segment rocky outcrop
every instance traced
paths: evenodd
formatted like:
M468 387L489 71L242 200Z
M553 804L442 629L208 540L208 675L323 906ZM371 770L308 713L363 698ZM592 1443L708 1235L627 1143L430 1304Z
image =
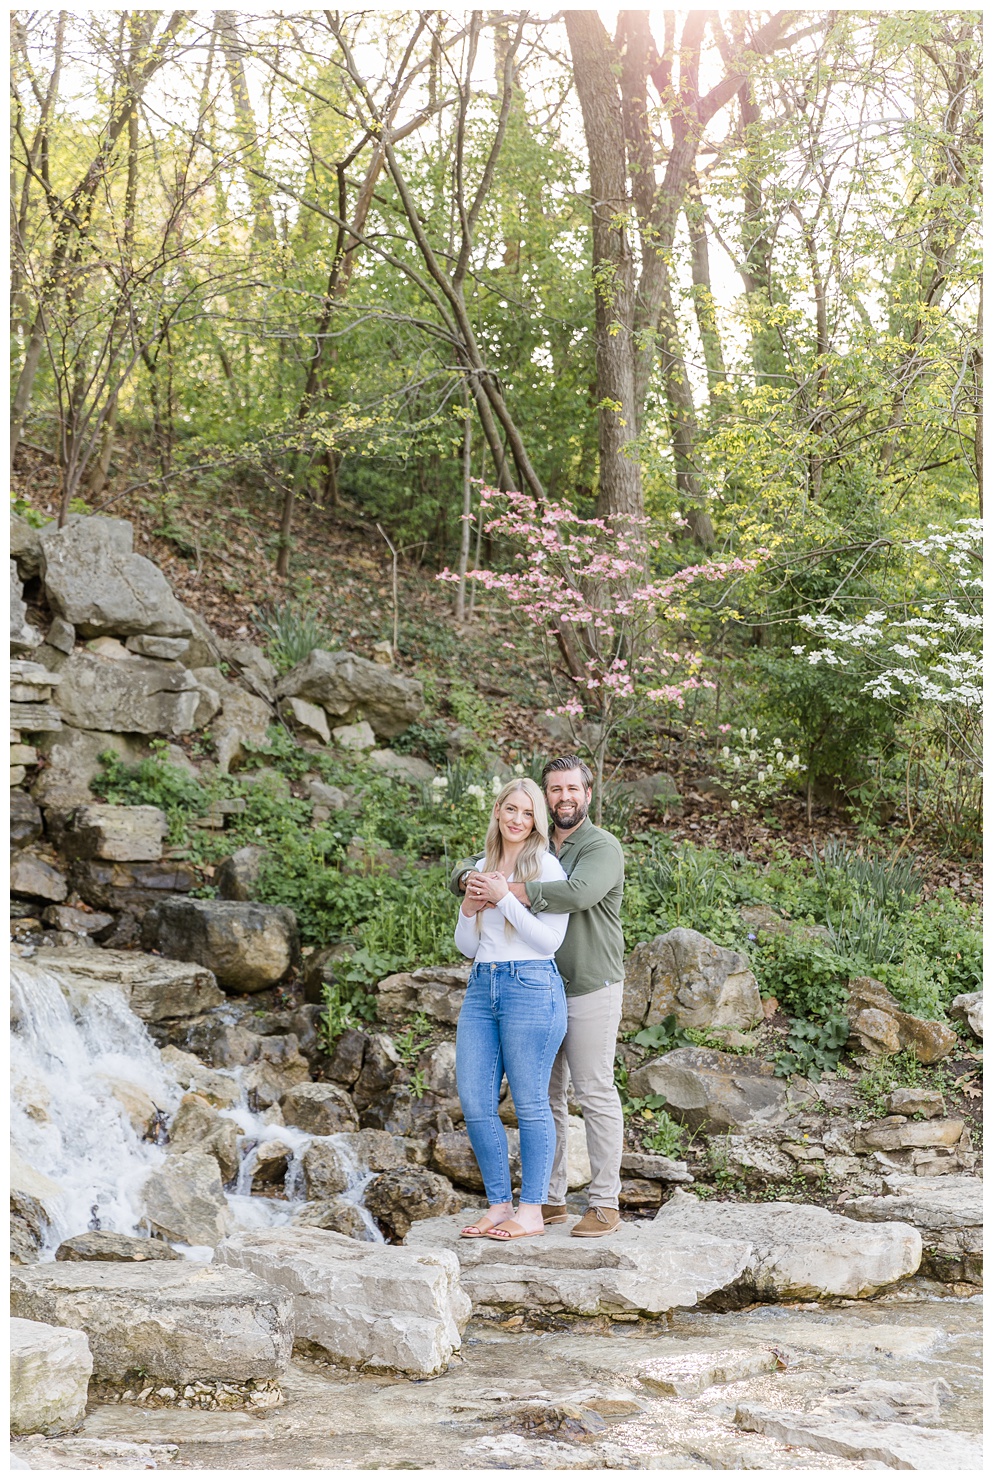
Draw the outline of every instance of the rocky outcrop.
M152 1230L166 1239L181 1241L192 1246L215 1246L229 1230L230 1220L217 1161L202 1149L170 1152L162 1166L151 1173L143 1191L145 1213Z
M453 1026L457 1023L471 968L470 963L462 965L423 967L411 972L398 973L384 979L378 985L377 997L380 1013L401 1017L409 1014L421 1012L439 1022Z
M255 993L274 985L284 977L297 958L299 948L295 917L289 908L246 902L193 899L167 899L145 916L142 929L143 944L177 960L194 961L212 971L220 987L236 993Z
M94 908L139 915L175 895L188 892L197 886L199 879L193 867L185 861L164 859L160 862L118 863L96 859L76 861L70 865L69 875L71 884L85 902Z
M978 1178L965 1176L913 1177L891 1174L884 1179L883 1195L853 1198L844 1203L841 1210L846 1217L872 1223L896 1220L912 1225L919 1231L923 1242L922 1271L932 1278L981 1284L983 1257L983 1183Z
M840 1421L836 1414L805 1413L747 1403L738 1405L734 1421L740 1428L772 1438L786 1444L879 1467L932 1471L977 1470L982 1469L982 1445L969 1435L899 1422Z
M132 1012L147 1022L186 1018L218 1006L226 1000L211 972L198 964L171 960L141 952L63 948L56 949L40 948L33 959L42 967L66 975L83 984L109 983L120 987Z
M399 1371L418 1377L444 1372L458 1347L472 1308L459 1283L459 1263L452 1250L403 1249L361 1243L334 1232L297 1226L234 1235L222 1243L214 1255L220 1264L248 1271L286 1293L292 1301L295 1342L304 1348L316 1347L338 1364L366 1369Z
M966 1023L974 1036L982 1043L983 1037L983 995L981 991L956 995L948 1010L948 1015L954 1020Z
M834 1298L866 1298L918 1271L923 1249L919 1232L908 1223L895 1220L872 1226L872 1237L867 1229L852 1230L852 1220L811 1205L784 1203L757 1205L738 1203L701 1203L694 1195L677 1190L653 1220L661 1235L691 1240L696 1235L749 1242L751 1252L733 1281L733 1303Z
M902 1010L896 1000L884 985L867 976L850 981L847 1011L850 1025L850 1045L874 1055L890 1054L909 1048L921 1063L931 1064L947 1056L957 1044L956 1034L944 1024L922 1020Z
M365 1190L364 1199L365 1206L392 1240L401 1242L415 1222L439 1217L461 1210L462 1201L446 1177L419 1166L407 1166L398 1169L386 1171L374 1177Z
M65 1263L40 1265L14 1271L11 1296L14 1315L82 1330L89 1339L95 1378L123 1384L140 1373L145 1383L187 1384L199 1381L243 1383L260 1379L278 1379L289 1363L292 1341L291 1306L285 1294L245 1270L219 1264L197 1265L183 1263Z
M157 861L161 859L168 824L164 813L155 806L126 806L93 803L75 809L61 838L61 849L69 859L96 858L113 861Z
M65 724L78 729L111 733L177 736L193 730L199 695L193 676L180 664L130 655L119 643L119 653L109 651L109 640L105 639L101 652L77 649L68 655L46 648L46 661L60 676L59 707Z
M775 1078L772 1064L756 1057L696 1048L680 1048L647 1062L629 1075L628 1091L631 1096L643 1098L658 1094L665 1095L667 1113L694 1129L703 1125L712 1131L733 1130L752 1121L775 1123L787 1115L787 1094L784 1080Z
M95 802L89 784L102 768L101 755L108 751L114 752L125 764L136 765L148 752L148 741L140 736L82 729L64 725L59 732L38 738L37 747L47 764L32 786L33 799L43 807L65 810Z
M678 1307L691 1307L741 1274L752 1251L749 1241L697 1232L685 1237L655 1224L625 1222L607 1239L590 1240L570 1238L572 1223L548 1226L543 1237L504 1243L458 1239L460 1215L416 1223L404 1242L412 1252L454 1248L462 1268L462 1282L476 1309L552 1309L584 1315L633 1314L657 1315Z
M728 1027L746 1029L762 1021L763 1013L757 983L745 955L716 945L697 931L679 927L636 947L626 961L621 1029L631 1030L658 1023L672 1014L681 1028Z
M93 1369L93 1362L87 1337L82 1331L67 1329L38 1321L15 1318L10 1323L10 1429L13 1434L41 1434L50 1436L68 1432L78 1427L85 1416L89 1379Z
M392 673L380 665L345 651L332 653L316 648L280 682L277 691L279 699L298 697L319 704L337 726L365 719L370 723L377 735L389 738L402 732L423 710L423 693L420 683Z
M151 634L168 637L187 637L192 630L189 618L175 598L163 573L149 559L133 553L133 530L129 521L91 516L71 516L63 528L48 524L40 533L41 571L46 596L53 612L75 627L80 636L91 638L106 634Z
M289 1091L280 1101L285 1124L297 1127L315 1136L328 1136L341 1131L357 1131L358 1121L353 1101L346 1091L332 1084L302 1083Z

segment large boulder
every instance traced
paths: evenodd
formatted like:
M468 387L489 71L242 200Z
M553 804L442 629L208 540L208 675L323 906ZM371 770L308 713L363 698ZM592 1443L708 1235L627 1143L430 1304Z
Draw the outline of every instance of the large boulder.
M68 1329L37 1321L15 1318L10 1323L10 1429L13 1434L61 1434L77 1428L85 1416L89 1379L94 1367L87 1336L81 1331Z
M471 1314L470 1302L460 1287L458 1259L450 1249L434 1251L406 1249L358 1242L344 1235L298 1225L233 1235L220 1245L214 1257L220 1264L248 1271L287 1294L292 1300L295 1343L318 1348L335 1362L351 1367L398 1371L417 1377L442 1373L461 1344L461 1334Z
M143 1191L145 1215L154 1232L166 1238L201 1247L214 1247L228 1232L230 1220L217 1160L201 1149L169 1153L162 1166L151 1172Z
M143 805L116 805L92 803L75 809L60 843L68 858L97 858L113 861L157 861L161 859L168 823L165 815L158 807Z
M127 734L181 735L192 731L200 695L193 676L178 663L130 655L122 648L123 658L81 649L65 655L46 648L47 662L61 677L58 707L65 723L77 729Z
M39 574L41 562L41 531L12 510L10 514L9 530L10 534L9 553L12 560L16 562L18 572L22 579L26 580Z
M942 1280L982 1283L983 1215L983 1182L976 1177L960 1176L918 1177L895 1174L885 1177L883 1196L867 1196L850 1199L840 1207L846 1217L873 1223L899 1220L916 1228L923 1239L922 1269L926 1275Z
M439 1022L454 1026L457 1022L467 985L472 963L423 967L411 972L398 973L384 979L378 984L377 995L379 1012L399 1017L420 1011Z
M38 738L36 748L47 763L32 786L32 797L43 807L64 811L79 805L91 804L94 800L89 783L103 767L99 756L110 750L128 765L136 764L147 755L149 743L144 737L63 726L60 731L47 734Z
M144 917L141 940L147 949L157 949L170 958L186 961L194 961L212 971L221 987L236 993L256 993L274 985L285 976L298 957L299 947L295 916L287 907L224 900L166 899Z
M677 1189L653 1221L661 1236L690 1239L701 1236L749 1242L752 1251L734 1280L734 1303L835 1298L866 1298L916 1272L921 1262L922 1246L920 1233L906 1222L893 1221L853 1231L852 1220L816 1206L785 1203L754 1204L702 1202L692 1194Z
M415 1222L456 1212L462 1207L462 1201L447 1178L420 1166L407 1166L384 1172L374 1177L365 1190L364 1204L383 1229L396 1241L402 1240Z
M109 983L120 986L132 1011L146 1022L183 1018L208 1011L226 1000L210 971L196 964L176 961L135 951L93 950L82 948L41 948L33 958L39 966L62 975L66 974L86 984Z
M377 735L389 738L400 733L418 718L424 707L422 686L418 682L392 673L380 665L345 651L332 653L316 648L280 682L277 691L279 698L300 697L317 703L340 725L364 719L369 721Z
M199 877L190 863L178 860L120 863L102 860L77 860L70 865L69 876L73 887L85 902L95 908L139 914L176 894L187 893L199 884Z
M280 1101L285 1124L317 1136L329 1136L341 1131L358 1131L358 1119L353 1102L347 1091L333 1084L301 1083L291 1089Z
M637 946L626 961L621 1028L628 1031L658 1023L673 1014L681 1028L730 1027L744 1030L762 1021L763 1013L757 982L744 954L718 946L697 931L679 927Z
M541 1238L500 1243L490 1240L460 1240L457 1234L467 1215L416 1222L405 1239L405 1247L417 1252L454 1248L460 1263L462 1284L475 1306L490 1309L549 1309L584 1315L658 1315L678 1307L689 1307L733 1281L743 1270L752 1250L749 1241L694 1232L692 1236L673 1235L651 1222L624 1222L608 1239L588 1240L571 1238L572 1217L567 1224L549 1226Z
M278 1379L289 1364L293 1336L290 1304L285 1294L245 1270L220 1265L154 1261L146 1263L56 1263L15 1270L12 1279L12 1310L16 1316L79 1329L89 1338L95 1378L120 1384L141 1374L145 1383L244 1383L261 1379Z
M923 1020L902 1010L896 1000L884 985L867 976L850 981L847 1011L850 1025L850 1045L870 1054L883 1055L910 1049L921 1063L928 1064L936 1062L948 1055L958 1043L956 1033L944 1024Z
M150 634L168 637L189 636L192 630L190 620L173 594L163 573L149 559L133 553L133 530L129 521L99 517L72 516L61 530L52 523L40 533L41 571L47 599L53 612L75 626L80 636L93 638L103 634Z
M301 1161L307 1199L316 1202L323 1202L345 1191L351 1181L350 1170L342 1151L331 1137L315 1136L304 1151Z
M633 1097L646 1098L657 1093L665 1096L667 1113L694 1129L705 1124L712 1131L733 1130L754 1120L775 1124L787 1115L787 1095L784 1081L775 1077L772 1064L751 1055L739 1055L697 1048L680 1048L647 1062L629 1075L628 1092Z

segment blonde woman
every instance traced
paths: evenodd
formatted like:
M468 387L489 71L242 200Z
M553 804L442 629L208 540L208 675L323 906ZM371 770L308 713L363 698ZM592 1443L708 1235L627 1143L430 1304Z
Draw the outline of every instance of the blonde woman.
M458 1087L468 1133L482 1176L490 1208L461 1235L503 1240L544 1234L542 1206L547 1197L556 1139L548 1092L550 1072L565 1033L567 1018L564 985L553 958L567 931L567 914L532 914L509 890L508 881L562 881L567 876L548 846L548 821L545 799L534 781L524 778L507 783L496 798L484 855L469 878L455 933L457 948L474 962L457 1027L456 1060ZM519 1125L522 1180L519 1204L514 1217L506 1132L498 1114L500 1087L506 1073Z

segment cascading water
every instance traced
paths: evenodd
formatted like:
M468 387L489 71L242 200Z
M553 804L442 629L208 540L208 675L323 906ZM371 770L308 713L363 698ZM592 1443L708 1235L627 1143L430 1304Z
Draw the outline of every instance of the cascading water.
M166 1160L165 1147L137 1134L122 1102L136 1095L159 1110L164 1131L183 1095L144 1026L115 985L83 983L69 974L63 979L25 959L12 960L11 1037L11 1134L13 1154L27 1170L32 1189L45 1208L48 1224L40 1258L51 1259L62 1240L94 1228L135 1235L146 1229L142 1191L149 1175ZM234 1186L226 1195L234 1226L247 1230L287 1222L304 1199L302 1157L313 1137L297 1128L272 1125L243 1100L222 1115L235 1121L241 1132L242 1161ZM278 1139L290 1152L283 1199L251 1196L252 1177L260 1144ZM383 1239L360 1199L371 1175L343 1136L333 1138L351 1176L343 1198L357 1207L371 1240ZM210 1250L183 1251L209 1258ZM227 1076L239 1082L239 1071Z

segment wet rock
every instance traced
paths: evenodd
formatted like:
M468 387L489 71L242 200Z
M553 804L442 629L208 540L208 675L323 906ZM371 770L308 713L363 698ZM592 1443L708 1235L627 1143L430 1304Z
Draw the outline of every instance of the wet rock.
M307 1083L296 1086L282 1099L281 1106L286 1124L297 1127L313 1135L328 1136L340 1131L353 1131L359 1129L355 1107L348 1093L336 1085Z
M18 790L11 790L10 795L10 848L22 848L37 840L42 834L42 816L40 810L26 793Z
M68 655L54 653L50 660L54 669L61 674L58 705L65 723L77 729L126 734L181 735L193 730L199 694L193 676L178 664L130 656L124 662L85 650L76 650Z
M222 1181L227 1184L236 1178L240 1163L240 1129L233 1120L220 1116L204 1096L188 1092L181 1101L169 1129L169 1145L176 1151L193 1149L213 1158L217 1163Z
M460 1287L458 1261L452 1251L427 1252L363 1243L322 1229L294 1226L233 1235L218 1248L215 1258L222 1264L248 1270L292 1296L295 1342L315 1346L341 1365L426 1376L445 1371L453 1353L458 1350L472 1307Z
M156 1105L149 1094L142 1086L120 1076L101 1074L96 1077L119 1104L136 1135L142 1140L154 1140L163 1120L163 1109Z
M763 1013L757 983L745 955L716 945L697 931L679 927L646 943L639 944L627 959L621 1025L624 1031L654 1024L674 1013L680 1028L705 1028L719 1026L746 1029L762 1021Z
M60 902L67 898L68 888L65 876L49 861L26 847L13 853L10 866L9 885L12 893L40 900Z
M310 1067L308 1061L299 1051L298 1041L294 1034L262 1038L257 1056L241 1077L249 1104L254 1108L266 1109L279 1104L288 1093L308 1082L310 1078Z
M232 992L251 993L264 990L282 979L297 959L299 947L295 915L286 907L212 899L166 899L145 917L142 935L143 943L174 959L197 962L213 972L220 986Z
M222 900L247 901L255 899L263 860L267 850L259 845L248 845L241 848L220 863L215 878L218 894Z
M291 697L282 700L279 706L279 713L287 723L320 741L324 745L330 744L331 734L326 714L320 706L298 697Z
M542 1238L505 1243L457 1238L465 1214L416 1223L404 1241L411 1250L454 1248L462 1267L462 1283L475 1307L545 1309L588 1315L626 1313L655 1315L680 1307L689 1307L733 1281L743 1270L752 1248L747 1240L696 1233L687 1236L661 1228L657 1219L652 1222L625 1222L607 1239L590 1240L570 1238L573 1223L549 1226Z
M446 1177L421 1167L408 1166L378 1174L367 1186L364 1196L365 1206L392 1239L402 1240L415 1222L443 1216L461 1209L462 1201Z
M80 982L90 984L108 983L120 986L131 1011L148 1023L193 1016L218 1006L226 1000L210 971L196 964L170 960L140 952L102 949L96 952L78 948L54 950L43 948L36 955L37 964L58 974L67 973Z
M13 1434L58 1435L78 1428L85 1415L89 1379L94 1365L88 1341L83 1331L66 1329L38 1321L15 1318L10 1323L10 1429Z
M251 1188L252 1193L268 1196L274 1196L274 1189L282 1190L292 1152L291 1148L281 1141L275 1139L260 1143L255 1149Z
M714 1131L731 1130L755 1120L776 1124L787 1116L787 1097L784 1082L774 1077L772 1064L756 1057L696 1048L680 1048L650 1061L630 1075L628 1088L631 1097L645 1097L655 1094L665 1094L667 1112L694 1129L704 1124Z
M54 613L73 624L82 637L95 637L102 633L188 636L192 625L171 590L163 573L149 559L133 553L133 529L128 521L94 516L71 516L61 530L53 523L40 532L41 572L48 603Z
M364 1049L361 1071L352 1088L351 1092L356 1108L361 1111L370 1105L375 1098L392 1087L397 1071L401 1065L400 1058L392 1039L387 1034L375 1033L367 1036Z
M146 1217L153 1230L165 1238L197 1246L215 1246L227 1233L230 1220L217 1161L201 1150L170 1152L163 1166L154 1170L146 1182L143 1193Z
M816 1299L831 1297L865 1298L917 1271L923 1251L919 1232L907 1223L892 1221L873 1227L877 1236L871 1239L864 1228L853 1236L848 1227L852 1220L811 1205L774 1203L763 1206L733 1203L702 1203L694 1196L678 1189L653 1221L661 1233L692 1238L696 1233L750 1242L753 1251L733 1283L738 1301Z
M284 1294L246 1271L219 1264L196 1265L183 1262L49 1264L15 1271L12 1281L12 1304L16 1316L81 1329L89 1339L95 1378L120 1383L141 1373L146 1383L191 1383L199 1380L238 1382L281 1376L289 1363L292 1341L291 1307Z
M956 1034L942 1023L925 1021L901 1010L896 1000L884 985L868 977L853 979L849 984L848 1012L851 1034L849 1042L864 1051L874 1054L888 1054L911 1048L920 1063L931 1064L947 1056L957 1044Z
M689 1172L686 1162L675 1160L659 1154L626 1152L622 1155L621 1170L634 1176L669 1183L690 1183L694 1181L693 1175Z
M161 1052L162 1062L181 1088L190 1090L206 1099L211 1104L221 1109L233 1107L242 1096L237 1081L230 1075L208 1068L192 1054L184 1052L168 1044Z
M437 1021L453 1026L457 1023L471 968L470 963L463 965L424 967L410 973L398 973L382 980L378 986L377 995L380 1012L401 1018L420 1011Z
M967 1023L974 1036L981 1042L983 1038L983 993L980 991L957 995L948 1009L948 1015L954 1020Z
M106 1230L97 1230L77 1235L62 1242L56 1251L55 1259L60 1262L83 1262L96 1261L119 1262L169 1261L181 1260L183 1256L167 1244L159 1240L119 1234Z
M815 1405L811 1412L825 1414L840 1420L852 1419L888 1422L934 1424L942 1422L941 1405L952 1400L953 1392L947 1383L940 1378L933 1381L912 1383L875 1379L852 1384L828 1394Z
M922 1115L928 1118L945 1116L945 1099L940 1091L915 1088L899 1088L894 1090L886 1098L886 1108L890 1114L906 1116Z
M684 1399L696 1397L714 1386L739 1382L748 1377L776 1371L781 1361L773 1349L744 1347L713 1350L652 1358L643 1366L638 1366L638 1382L653 1394Z
M62 1190L58 1183L28 1163L15 1148L11 1148L9 1166L11 1259L16 1262L31 1263L35 1261L52 1222L52 1211L58 1207L62 1197Z
M349 1184L349 1168L341 1151L329 1137L317 1136L310 1142L301 1159L307 1200L323 1202L345 1191Z
M820 1453L892 1468L938 1470L978 1469L982 1467L982 1446L969 1435L903 1423L841 1422L835 1418L762 1407L756 1404L739 1404L735 1414L735 1423L740 1427L792 1445L799 1445Z
M366 718L378 735L388 737L401 733L423 711L423 693L420 683L389 672L379 665L345 651L332 653L316 648L279 683L277 693L280 698L299 697L316 702L341 725Z
M70 865L69 876L72 886L83 900L93 908L140 915L172 895L189 892L199 884L198 876L190 864L180 861L117 863L100 860L77 860Z
M883 1195L852 1198L842 1205L843 1216L862 1221L887 1223L895 1219L918 1229L923 1242L922 1271L934 1279L981 1284L983 1259L983 1184L979 1178L965 1176L909 1177L896 1174L885 1177Z
M374 1236L357 1206L342 1196L335 1196L324 1200L306 1203L294 1215L292 1222L305 1227L313 1227L340 1234L357 1241L366 1242L374 1241Z
M175 1444L145 1444L80 1437L62 1437L57 1440L26 1440L19 1443L17 1454L11 1453L11 1468L50 1470L98 1469L136 1472L166 1466L176 1459L178 1448Z
M105 804L93 804L77 808L62 841L63 850L68 858L98 858L115 861L156 861L161 858L168 825L165 815L159 808L151 806L121 806Z

